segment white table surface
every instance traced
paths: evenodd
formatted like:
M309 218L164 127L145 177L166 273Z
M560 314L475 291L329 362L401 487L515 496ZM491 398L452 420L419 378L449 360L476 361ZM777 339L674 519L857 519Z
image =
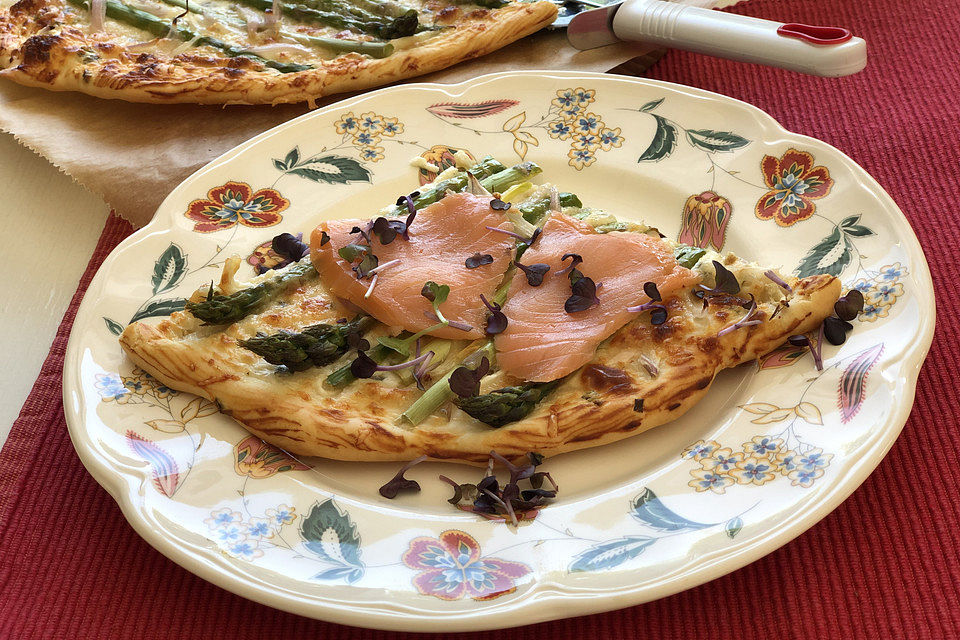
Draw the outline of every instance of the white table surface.
M0 133L0 182L4 188L3 205L0 209L0 228L2 232L5 277L0 279L0 351L3 355L0 370L0 444L4 443L39 372L66 309L97 243L109 210L104 202L60 172L46 160L18 144L10 134Z

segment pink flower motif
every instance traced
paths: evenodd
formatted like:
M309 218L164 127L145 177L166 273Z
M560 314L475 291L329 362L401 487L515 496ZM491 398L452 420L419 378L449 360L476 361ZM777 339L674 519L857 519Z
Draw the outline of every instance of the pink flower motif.
M712 191L706 191L697 195L690 196L685 203L679 241L685 244L702 248L708 248L711 244L718 252L722 249L725 239L725 233L732 211L732 205L728 200Z
M407 551L401 557L406 566L419 572L412 582L419 593L451 601L469 597L475 600L489 600L512 592L516 589L515 580L530 573L531 569L525 564L497 559L481 557L481 547L474 538L465 532L457 530L449 530L440 534L439 538L419 537L412 540Z

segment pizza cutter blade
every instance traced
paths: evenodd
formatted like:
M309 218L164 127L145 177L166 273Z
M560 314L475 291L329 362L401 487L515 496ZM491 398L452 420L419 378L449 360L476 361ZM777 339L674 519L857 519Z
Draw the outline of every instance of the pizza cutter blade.
M628 0L604 5L594 0L577 0L564 3L554 27L566 26L569 43L580 50L595 48L626 40L692 51L740 61L769 65L818 76L837 77L857 73L866 66L866 43L845 28L804 25L799 23L786 24L660 0ZM577 5L600 5L593 9L577 12Z

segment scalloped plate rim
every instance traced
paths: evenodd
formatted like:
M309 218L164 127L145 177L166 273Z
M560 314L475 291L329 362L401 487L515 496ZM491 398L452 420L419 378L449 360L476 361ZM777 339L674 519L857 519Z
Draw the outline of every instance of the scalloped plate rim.
M665 89L673 94L726 103L750 113L764 142L797 142L836 153L863 189L888 206L886 210L910 233L900 239L911 258L912 275L925 285L917 293L922 311L916 342L903 349L902 396L881 432L873 436L868 448L842 481L838 480L782 527L725 550L713 550L705 557L706 563L691 570L684 564L678 576L662 584L643 584L613 593L607 590L564 590L564 584L542 580L519 597L467 613L416 612L407 607L373 610L361 603L357 606L273 589L217 564L209 549L191 548L169 539L152 527L142 512L133 475L120 474L93 442L84 440L84 400L81 394L79 332L71 332L65 355L63 401L70 438L84 466L118 503L126 520L145 541L166 557L200 577L235 594L288 612L329 621L376 629L406 631L462 631L507 628L514 625L490 614L523 609L524 625L619 609L662 598L710 581L746 565L783 546L820 521L856 490L886 455L901 432L914 403L919 370L932 343L935 318L932 277L921 247L902 211L876 180L845 153L820 140L787 130L769 114L748 103L708 91L674 83L607 74L554 71L527 71L489 74L455 84L419 83L384 88L340 101L281 124L238 145L191 174L164 199L150 223L127 237L107 256L89 286L74 321L74 327L92 311L95 295L103 289L105 268L122 251L155 232L169 230L176 214L166 206L200 177L232 159L259 142L307 121L367 100L395 93L426 91L439 92L453 98L486 83L527 75L539 79L600 80Z

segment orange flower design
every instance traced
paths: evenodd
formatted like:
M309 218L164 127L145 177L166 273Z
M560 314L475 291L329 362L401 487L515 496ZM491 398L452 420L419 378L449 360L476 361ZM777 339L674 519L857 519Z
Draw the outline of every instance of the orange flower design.
M235 471L240 475L244 475L257 479L267 478L281 472L293 470L308 470L309 466L300 462L285 452L267 443L255 436L248 436L237 444L234 451L235 455Z
M193 200L184 215L195 222L193 232L208 233L230 228L238 224L250 227L268 227L278 224L282 219L280 212L287 208L290 202L273 189L267 188L254 192L247 183L230 181L209 191L206 199Z
M762 220L774 219L778 225L786 227L809 218L814 214L816 207L813 201L828 195L834 183L827 168L823 166L814 166L814 157L809 153L789 148L780 159L766 154L760 164L766 186L771 189L757 201L755 215Z

